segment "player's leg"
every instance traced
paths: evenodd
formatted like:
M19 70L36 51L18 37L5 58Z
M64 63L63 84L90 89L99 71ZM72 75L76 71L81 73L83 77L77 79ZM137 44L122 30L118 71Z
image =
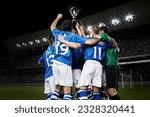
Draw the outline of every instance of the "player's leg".
M105 70L103 66L102 79L102 86L100 90L100 95L102 98L100 99L105 100L109 100L109 97L106 90L106 79Z
M93 64L91 61L92 60L87 60L84 65L83 68L82 73L81 71L80 85L80 91L79 92L80 96L80 100L87 100L88 98L88 88L90 84L91 86L91 82L94 72L93 70L95 66Z
M72 70L73 80L73 85L75 89L75 91L74 95L75 99L79 99L79 91L80 87L79 84L80 80L79 82L81 75L81 69L74 69Z
M44 93L46 96L46 100L50 100L51 96L51 92L49 83L48 79L45 79L44 86Z
M51 77L47 79L47 85L49 86L47 86L49 90L49 93L47 97L48 100L51 100L52 93L55 91L55 87L54 78L52 75Z
M72 70L70 66L66 65L62 65L59 67L60 77L61 75L60 81L60 85L65 87L63 88L64 90L64 95L63 99L66 100L71 100L72 98L72 94L71 96L72 92L71 93L72 89L71 89L73 85Z
M58 100L60 96L60 92L62 88L60 85L60 80L59 82L60 78L59 68L59 64L53 63L52 70L53 68L53 73L55 86L55 90L52 94L51 96L51 100Z
M101 63L97 61L93 61L94 67L95 65L95 70L93 79L92 80L92 84L93 88L92 86L93 92L93 100L100 100L101 99L100 90L102 83L102 67Z
M120 100L120 97L117 92L118 86L119 71L119 70L118 66L110 66L106 68L106 81L107 79L106 84L107 88L107 92L109 96L110 100Z
M87 93L88 100L93 100L93 94L92 85L91 84L88 86Z

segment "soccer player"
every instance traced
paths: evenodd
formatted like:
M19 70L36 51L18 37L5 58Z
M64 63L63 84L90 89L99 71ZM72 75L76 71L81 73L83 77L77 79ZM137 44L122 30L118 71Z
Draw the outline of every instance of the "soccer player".
M68 47L64 44L60 43L58 40L58 34L65 35L69 35L71 30L71 26L72 22L69 20L64 20L62 24L62 30L57 29L56 27L58 22L62 17L63 16L62 14L58 14L56 18L52 23L50 27L50 29L52 33L55 37L55 45L56 55L53 62L53 71L55 79L55 90L52 95L52 99L54 100L58 100L59 98L60 92L64 87L64 94L65 92L63 99L66 100L71 100L71 87L73 83L71 67L69 66L71 65L70 61L67 60L71 58L70 57L71 52Z
M43 54L39 60L38 59L38 63L40 63L44 65L45 69L45 77L44 90L44 94L48 95L47 96L46 99L49 100L51 99L51 95L54 90L55 90L54 79L52 69L52 61L54 57L55 53L54 42L54 38L53 38L49 36L48 36L50 44L47 49Z
M71 65L72 69L73 81L73 85L75 89L74 98L75 99L79 99L79 90L80 86L79 88L79 82L81 74L82 68L83 68L84 60L84 54L83 49L81 46L80 48L74 49L72 51L72 67ZM78 32L75 26L73 26L72 29L72 33L77 34L78 34ZM76 25L76 23L73 24Z
M84 55L82 47L79 48L75 49L74 49L72 53L72 68L73 80L74 86L76 90L75 95L76 95L75 98L78 99L79 97L79 91L78 93L80 86L79 85L81 73L83 67L84 61L84 56L82 55Z
M94 100L100 100L101 98L100 91L102 79L102 65L101 63L105 56L106 43L104 42L100 42L95 45L90 46L86 46L84 52L84 57L85 63L83 67L83 70L81 74L80 85L80 99L82 100L86 100L88 99L87 94L88 96L88 86L92 85L93 97ZM95 25L93 27L92 25L92 30L91 34L93 37L97 37L95 36L99 35L99 27Z
M84 59L84 52L83 47L81 47L76 49L75 50L75 51L73 55L76 55L74 56L73 57L73 64L72 66L74 78L77 79L76 85L76 89L77 99L80 99L79 91L80 89L80 78L83 66L85 62ZM83 22L79 21L77 23L76 21L76 26L75 28L80 36L86 37L85 30ZM90 85L87 92L87 96L89 100L92 100L93 99L93 95L92 90Z
M119 71L119 66L118 62L119 64L118 57L116 52L118 49L118 47L116 41L112 38L108 38L113 41L113 46L117 48L107 48L106 51L106 56L103 63L105 67L106 83L107 92L109 96L109 99L112 100L120 100L120 96L117 94L118 84L118 80L120 72ZM102 26L101 28L100 26L100 34L103 34L108 32L108 28L106 26Z
M57 29L56 26L58 22L62 17L62 14L58 14L56 18L51 25L50 28L52 32L52 33L55 37L55 44L56 54L53 63L53 71L55 79L55 83L56 89L52 96L53 99L58 99L61 87L65 88L64 89L64 100L70 100L72 99L71 92L71 88L73 85L72 71L71 67L72 63L72 49L70 48L66 45L60 41L58 40L59 36L64 38L65 36L67 41L77 42L79 43L75 45L74 44L72 48L77 48L84 44L85 42L88 44L95 43L99 40L94 39L87 42L86 41L86 39L76 34L73 34L71 33L72 23L70 20L64 20L62 24L62 30Z

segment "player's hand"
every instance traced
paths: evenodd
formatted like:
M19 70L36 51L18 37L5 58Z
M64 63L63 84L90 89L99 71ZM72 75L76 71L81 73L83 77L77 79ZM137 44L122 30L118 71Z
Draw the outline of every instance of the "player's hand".
M76 22L76 28L79 28L80 26L78 22Z
M64 14L58 14L57 17L57 19L61 19L63 15Z
M80 25L80 28L83 32L84 30L84 26Z
M116 53L120 53L120 48L118 47L116 47Z
M60 35L58 35L58 40L63 43L64 39L64 37Z

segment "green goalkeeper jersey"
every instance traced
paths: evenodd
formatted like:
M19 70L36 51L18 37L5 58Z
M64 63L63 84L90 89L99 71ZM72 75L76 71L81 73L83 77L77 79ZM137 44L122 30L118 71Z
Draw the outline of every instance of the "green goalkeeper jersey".
M99 35L101 36L101 41L105 42L111 40L111 37L109 36L107 35L109 34L103 33Z
M103 64L106 65L111 66L118 65L119 62L117 54L115 48L107 48L106 50L106 54Z
M106 50L106 54L105 58L103 62L103 65L114 66L114 65L118 65L119 62L117 53L116 52L116 48L107 48ZM109 41L113 39L105 33L104 33L102 34L101 35L101 40L104 41Z

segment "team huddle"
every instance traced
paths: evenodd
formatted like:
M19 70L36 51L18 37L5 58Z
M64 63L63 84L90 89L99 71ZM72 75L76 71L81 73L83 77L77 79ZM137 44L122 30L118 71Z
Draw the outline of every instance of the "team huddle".
M117 54L118 46L115 40L107 34L108 28L105 26L100 27L96 25L92 25L92 30L89 32L85 31L84 27L82 22L77 22L73 23L69 20L63 20L61 30L56 27L58 22L62 18L63 14L58 14L56 18L52 23L50 27L51 34L55 37L49 37L50 44L47 49L39 60L38 62L43 64L46 68L45 75L44 93L47 94L47 99L50 100L61 100L59 99L68 100L76 99L81 100L99 100L106 99L115 100L119 100L120 98L117 92L118 85L117 81L119 76L119 70L118 59ZM73 86L75 90L75 94L72 91Z

